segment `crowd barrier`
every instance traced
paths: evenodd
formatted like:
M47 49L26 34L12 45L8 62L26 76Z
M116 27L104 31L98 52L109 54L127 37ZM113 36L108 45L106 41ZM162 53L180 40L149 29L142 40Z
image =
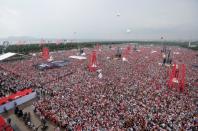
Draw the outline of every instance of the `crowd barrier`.
M22 91L19 91L10 95L6 97L1 98L0 101L0 105L2 105L14 100L18 98L26 95L32 92L32 89L26 89Z
M19 98L6 103L7 104L0 105L0 113L4 112L5 110L4 111L5 107L7 110L14 108L16 102L17 105L20 105L28 101L30 101L30 100L35 98L36 96L36 92L32 92L31 94L31 91L28 95L24 95ZM24 93L24 94L28 92L24 92L20 94L23 94ZM15 96L16 98L16 95Z

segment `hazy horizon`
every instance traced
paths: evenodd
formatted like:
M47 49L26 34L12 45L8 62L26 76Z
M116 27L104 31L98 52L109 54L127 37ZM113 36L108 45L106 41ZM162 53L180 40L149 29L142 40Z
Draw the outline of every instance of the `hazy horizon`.
M71 0L73 1L65 0L30 0L32 1L22 0L18 1L14 0L0 0L0 39L4 39L11 36L17 37L26 36L41 39L74 39L78 40L82 39L99 40L159 40L163 36L165 40L174 40L178 41L191 40L198 40L198 20L197 16L198 12L198 1L196 0L154 0L116 0L118 1L110 0L107 1L103 0Z

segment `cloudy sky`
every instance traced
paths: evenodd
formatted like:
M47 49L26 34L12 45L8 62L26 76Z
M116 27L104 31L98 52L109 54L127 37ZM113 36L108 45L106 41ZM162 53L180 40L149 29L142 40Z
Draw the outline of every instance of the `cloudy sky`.
M159 40L161 36L168 40L187 40L194 39L198 40L198 0L0 0L0 38L11 36L28 36L40 38L65 38L88 39L139 39Z

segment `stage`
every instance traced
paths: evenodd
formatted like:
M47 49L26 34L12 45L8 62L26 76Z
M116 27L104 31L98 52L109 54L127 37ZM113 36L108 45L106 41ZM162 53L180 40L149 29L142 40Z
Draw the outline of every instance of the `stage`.
M46 70L48 69L59 68L67 65L71 62L68 60L60 60L58 61L54 61L43 63L42 63L35 65L36 68L40 70Z

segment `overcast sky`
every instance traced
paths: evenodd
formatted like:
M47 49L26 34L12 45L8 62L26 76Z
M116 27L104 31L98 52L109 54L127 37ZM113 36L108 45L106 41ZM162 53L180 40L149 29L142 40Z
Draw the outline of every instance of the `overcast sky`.
M168 40L181 40L185 39L187 40L194 39L198 40L198 0L0 0L0 38L11 36L30 36L40 38L65 38L88 39L149 39L149 40L153 39L158 40L162 36Z

